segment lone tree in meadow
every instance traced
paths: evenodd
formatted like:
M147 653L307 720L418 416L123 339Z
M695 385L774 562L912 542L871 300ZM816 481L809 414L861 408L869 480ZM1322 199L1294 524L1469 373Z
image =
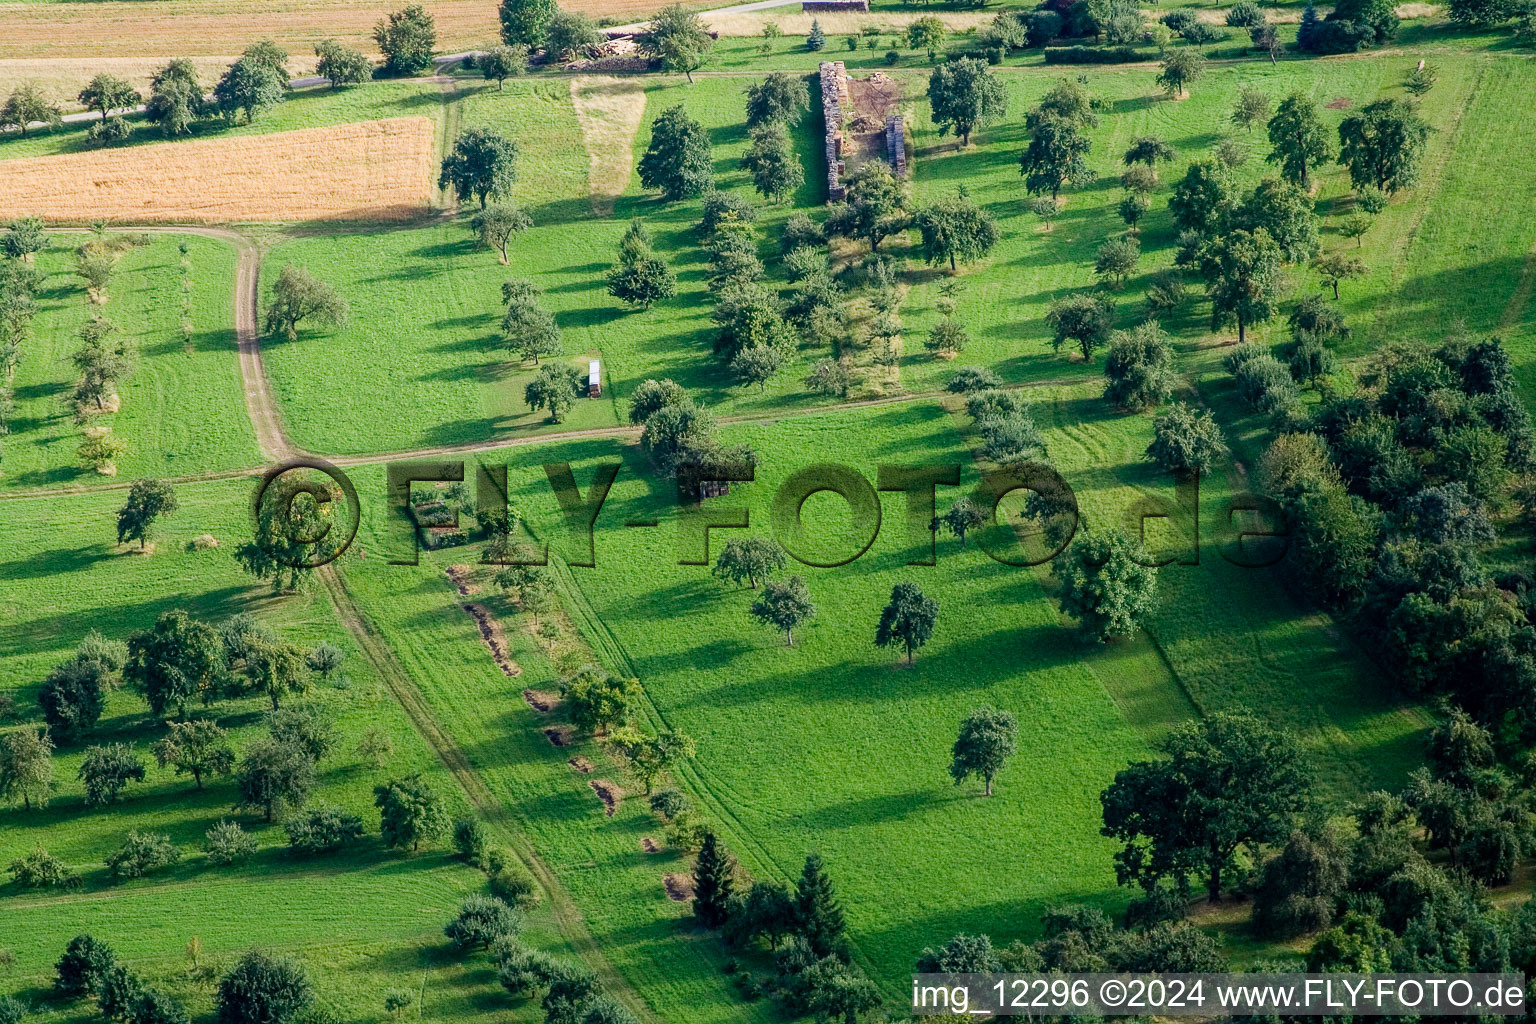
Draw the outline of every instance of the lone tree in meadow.
M1116 406L1129 411L1146 409L1164 402L1172 393L1177 381L1173 365L1173 351L1168 338L1155 321L1148 321L1128 331L1115 333L1106 357L1105 371L1106 383L1104 397Z
M177 775L192 774L197 789L203 789L205 777L217 774L228 775L233 772L236 760L235 753L226 732L211 720L172 723L168 734L153 745L152 752L161 767L173 767Z
M264 326L268 336L280 336L289 341L297 340L299 323L307 321L339 328L345 326L349 313L349 305L334 288L315 277L302 267L290 264L284 266L273 286L271 299L267 309Z
M993 779L1016 750L1017 722L1011 713L984 706L972 711L962 722L953 748L950 772L957 786L974 774L984 779L985 795L991 797Z
M381 814L381 837L386 844L397 849L408 848L414 853L422 842L445 835L452 824L445 803L417 773L374 787L375 803Z
M878 252L880 242L890 235L907 228L911 221L910 200L905 184L895 176L889 164L881 160L870 160L861 165L844 179L846 194L844 201L831 207L824 226L829 235L861 238L869 241L871 252Z
M1175 155L1173 148L1158 136L1141 136L1133 139L1123 156L1123 163L1128 167L1140 164L1154 170L1158 163L1171 162Z
M783 581L765 581L761 592L749 609L750 614L764 625L771 626L784 632L787 646L793 646L793 631L813 617L816 611L802 577L794 575Z
M1203 55L1197 50L1189 48L1181 48L1170 51L1165 57L1161 65L1161 70L1156 80L1172 98L1181 98L1187 96L1189 86L1204 74L1206 61Z
M973 131L1004 116L1007 104L1006 90L983 59L965 57L939 65L931 72L928 90L933 122L938 126L941 136L952 133L960 138L962 148L967 147Z
M646 49L657 56L668 71L683 71L692 84L692 72L702 66L706 55L713 46L714 40L697 15L680 4L675 4L660 11L653 19L643 37Z
M346 85L365 83L371 79L373 67L371 60L359 50L345 46L333 39L327 39L316 45L314 49L317 59L315 73L329 81L333 89Z
M1028 191L1032 194L1048 193L1053 203L1059 200L1061 189L1068 185L1080 185L1092 180L1095 173L1088 167L1087 157L1091 144L1079 120L1063 117L1051 111L1044 111L1031 119L1031 139L1020 158L1020 167ZM1035 213L1046 216L1036 208Z
M697 857L693 874L694 886L693 912L699 922L707 928L717 928L726 923L730 916L734 885L735 862L727 850L720 845L714 831L708 831L705 835Z
M1053 561L1052 570L1061 587L1060 598L1063 612L1077 619L1083 636L1101 643L1131 635L1156 604L1156 570L1143 564L1149 560L1145 550L1122 531L1115 529L1103 533L1080 536Z
M495 80L498 84L498 91L504 91L504 83L507 78L520 76L528 70L528 47L519 43L517 45L501 45L490 47L476 57L476 65L485 80Z
M951 197L941 199L916 213L915 223L921 234L925 260L931 265L949 264L951 274L955 273L959 262L971 263L984 257L1000 242L1001 233L995 221L989 213L976 204L962 187Z
M1294 817L1305 808L1308 776L1301 751L1287 735L1275 731L1247 713L1219 711L1203 719L1178 726L1157 745L1164 758L1130 764L1101 795L1104 823L1101 833L1126 844L1115 858L1120 884L1140 884L1149 892L1166 879L1183 892L1191 876L1203 876L1210 900L1219 901L1224 878L1239 848L1277 843L1289 833Z
M1311 188L1309 169L1327 160L1332 154L1326 131L1313 99L1296 91L1283 100L1268 123L1268 134L1273 149L1266 160L1278 164L1283 178L1305 189Z
M1338 162L1349 170L1352 182L1358 188L1372 186L1392 195L1416 182L1425 145L1432 129L1418 114L1413 104L1400 99L1393 98L1373 102L1342 122L1339 127L1340 149Z
M620 241L617 261L607 274L608 293L624 302L647 309L656 302L675 296L677 290L675 274L664 260L652 248L650 236L639 218L635 218Z
M255 809L261 811L266 821L271 823L282 808L299 809L304 805L314 784L314 764L305 751L294 745L263 737L245 747L236 775L237 810Z
M1209 473L1229 452L1219 425L1209 411L1195 409L1182 403L1174 403L1154 420L1154 440L1146 448L1145 457L1167 471L1181 475Z
M968 497L962 497L955 500L950 507L943 515L935 517L930 525L931 530L945 529L959 540L963 550L967 545L968 534L987 525L991 517L987 509Z
M665 201L674 201L702 194L712 183L713 168L708 134L700 123L689 116L683 106L679 104L667 109L653 121L651 140L639 163L639 176L643 188L660 190Z
M1366 265L1359 257L1339 252L1321 254L1314 258L1311 265L1319 274L1323 287L1331 289L1335 300L1340 299L1339 289L1341 282L1365 276L1367 270Z
M173 486L167 481L155 479L139 479L131 485L127 501L118 514L117 521L118 544L138 539L144 551L149 530L161 516L175 513L179 505Z
M555 0L500 0L499 9L500 33L503 43L509 46L522 46L531 50L541 47L545 40L549 23L559 9Z
M1242 87L1236 100L1230 120L1235 126L1243 129L1250 133L1257 124L1263 123L1269 118L1270 102L1268 94L1252 86Z
M1085 361L1091 360L1094 352L1109 340L1113 316L1113 305L1105 296L1091 293L1080 293L1055 300L1048 309L1045 319L1046 323L1053 331L1052 348L1058 352L1067 341L1075 341Z
M435 21L420 3L412 3L377 22L373 31L375 41L384 57L383 69L386 74L397 76L418 75L432 66L432 55L436 44Z
M96 74L77 96L77 100L86 108L100 113L104 122L112 111L130 110L136 107L142 100L140 93L128 82L109 74Z
M216 629L192 618L180 608L162 613L151 628L134 634L127 642L128 658L123 670L124 680L143 696L153 713L159 717L174 707L180 718L185 719L187 704L195 699L212 699L224 673L224 646Z
M775 573L784 569L788 561L786 552L776 541L766 538L751 537L733 540L727 543L717 558L713 573L718 578L731 580L738 584L745 582L750 588L755 589Z
M508 249L512 239L518 234L532 227L532 221L527 213L513 205L498 203L484 207L471 217L470 226L482 246L497 251L501 265L509 264Z
M541 356L557 355L561 352L560 335L553 314L539 303L541 292L531 281L515 279L504 282L502 290L507 309L502 321L501 328L504 345L525 360L531 359L537 366Z
M517 147L512 140L492 130L472 127L460 132L449 155L443 159L438 184L439 188L452 188L459 202L477 199L483 211L491 198L509 197L516 175Z
M548 411L552 422L559 423L586 389L586 381L574 367L561 363L550 363L542 366L537 374L525 386L524 397L530 408L535 410L544 409Z
M44 248L47 243L44 221L35 217L22 217L8 223L5 236L0 242L0 250L7 258L29 264L34 263L34 254ZM22 318L20 314L10 312L5 300L23 296L30 299L30 293L36 286L27 282L25 273L12 268L0 280L0 315L5 315L8 325Z
M900 645L905 649L907 665L913 664L916 649L926 644L931 637L937 620L939 608L937 600L924 594L916 584L902 581L893 587L889 603L883 610L876 629L875 644L881 647Z
M1267 321L1273 316L1280 286L1284 253L1266 229L1259 227L1252 231L1235 230L1207 242L1199 251L1199 267L1212 303L1212 329L1217 330L1228 323L1237 323L1239 345L1246 340L1246 327Z
M252 950L241 957L233 969L221 979L216 999L216 1024L292 1024L313 1001L313 991L303 967L285 957Z

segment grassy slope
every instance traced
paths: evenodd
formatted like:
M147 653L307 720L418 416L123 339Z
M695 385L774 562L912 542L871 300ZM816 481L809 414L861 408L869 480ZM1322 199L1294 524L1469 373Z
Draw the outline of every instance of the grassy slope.
M30 487L101 482L105 479L83 466L74 452L81 436L65 403L76 375L70 357L80 345L79 329L94 312L111 319L137 350L136 365L121 386L121 411L90 418L93 425L109 425L131 448L118 464L121 477L170 476L251 466L260 459L241 395L235 349L231 295L235 257L227 243L198 237L154 234L148 244L122 256L102 307L89 304L82 280L74 275L73 249L85 236L56 234L37 262L44 275L32 335L24 347L15 383L16 409L9 436L2 439L5 453L3 485ZM177 243L187 242L191 336L182 334L183 269Z
M119 638L148 625L165 609L187 606L211 621L241 610L253 611L302 646L328 639L346 651L347 688L321 688L309 696L336 716L337 750L324 764L313 802L345 806L361 815L372 835L344 854L309 861L290 858L281 828L241 817L262 843L258 858L243 868L210 868L198 851L204 830L231 812L235 797L229 779L218 779L198 793L188 779L151 765L149 777L107 810L83 808L74 772L84 745L63 746L54 760L58 792L47 811L0 810L0 864L42 844L84 874L88 888L80 895L35 894L0 885L0 911L7 923L1 943L20 959L3 986L35 1002L44 1019L90 1019L85 1006L54 1005L44 997L52 962L69 936L86 929L111 942L143 975L181 997L199 1014L210 1009L212 992L182 975L184 945L196 935L209 958L226 961L253 944L302 954L322 999L351 1019L382 1019L382 992L395 988L426 990L428 1014L451 1019L477 1012L500 991L488 974L443 953L439 929L463 895L479 888L483 876L448 859L440 848L402 859L379 844L371 787L391 774L422 771L458 814L467 806L448 775L387 695L321 595L275 598L240 573L225 549L190 553L183 546L194 535L211 531L227 541L244 529L245 484L221 483L182 487L182 510L161 530L159 553L150 558L114 553L108 538L114 501L104 494L10 503L0 581L0 614L13 625L0 643L0 672L31 719L36 683L93 626ZM167 832L185 853L181 865L150 878L112 885L99 863L132 828ZM118 692L93 740L133 742L144 757L161 730L135 695ZM239 747L261 733L262 699L219 703L216 713ZM352 749L366 728L379 727L393 739L397 752L385 770L360 761ZM530 925L531 940L558 950L552 928L541 912Z

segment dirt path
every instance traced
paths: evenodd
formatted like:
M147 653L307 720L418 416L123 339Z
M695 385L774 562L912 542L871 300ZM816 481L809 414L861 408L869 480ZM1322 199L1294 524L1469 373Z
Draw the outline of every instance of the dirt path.
M648 1024L659 1021L652 1009L609 962L588 929L580 911L553 872L544 864L519 828L453 738L440 727L420 691L380 636L369 626L336 568L330 564L316 571L331 598L339 618L424 740L428 743L483 818L495 826L546 893L550 909L563 937L591 970L599 976L605 989Z

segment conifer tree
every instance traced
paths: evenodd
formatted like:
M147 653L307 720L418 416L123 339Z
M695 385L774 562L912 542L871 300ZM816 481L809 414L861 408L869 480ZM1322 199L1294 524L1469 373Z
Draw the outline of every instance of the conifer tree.
M825 872L821 857L814 853L807 856L801 879L798 881L795 903L798 930L818 958L830 955L842 937L845 926L842 910L837 900L832 882Z
M698 855L694 873L694 896L693 905L695 917L707 927L714 928L724 924L728 916L728 906L733 890L733 861L729 854L719 843L713 832L707 832Z

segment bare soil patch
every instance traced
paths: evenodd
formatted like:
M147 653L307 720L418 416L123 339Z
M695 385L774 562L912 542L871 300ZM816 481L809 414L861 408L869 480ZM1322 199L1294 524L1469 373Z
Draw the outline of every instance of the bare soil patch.
M643 851L649 854L654 854L660 852L660 848L656 842L652 837L642 837L640 843Z
M669 899L675 902L688 902L692 900L694 895L694 884L692 879L689 875L678 873L667 873L663 879L663 884Z
M1352 101L1347 97L1338 97L1325 105L1327 109L1334 109L1338 110L1349 109L1352 105Z
M36 215L54 223L114 219L135 223L348 220L407 220L426 213L433 190L436 159L435 125L425 117L409 117L236 138L195 140L101 151L0 161L0 220Z
M576 771L583 774L589 774L594 771L594 766L590 760L582 756L578 756L570 758L568 763L571 768Z
M622 790L612 782L605 780L593 780L588 783L604 804L606 816L611 817L616 813L618 805L624 794Z
M574 77L570 84L570 93L589 158L588 179L593 212L601 217L611 214L617 197L623 194L628 186L632 171L633 142L642 122L646 105L646 94L639 79L595 75Z
M523 689L522 696L533 710L542 713L548 713L560 702L558 695L545 691L530 689Z
M480 605L466 602L462 607L475 620L483 640L490 651L494 660L505 676L514 677L521 675L523 669L510 658L504 635L499 625L487 609Z
M571 737L571 729L563 727L551 727L543 730L544 734L553 746L558 747L565 747L570 745Z
M460 564L447 567L446 574L454 585L461 596L470 596L480 592L481 588L470 581L473 570L471 566Z

